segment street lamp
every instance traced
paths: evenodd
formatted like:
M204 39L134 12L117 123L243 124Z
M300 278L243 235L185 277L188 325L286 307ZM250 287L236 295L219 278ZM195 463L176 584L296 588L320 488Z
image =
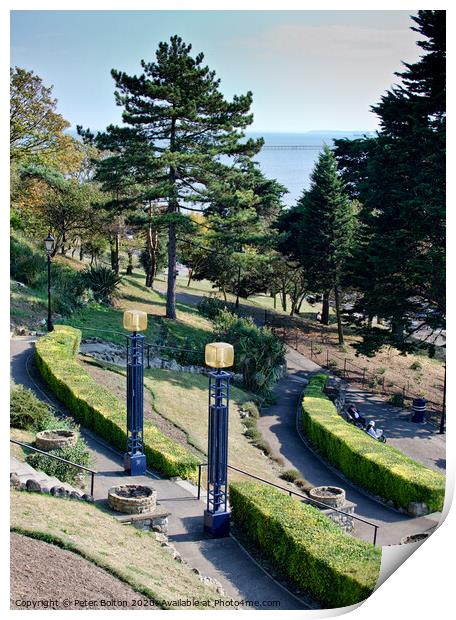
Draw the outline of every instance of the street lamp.
M228 429L229 405L229 385L232 374L222 369L233 366L234 358L233 346L227 343L217 342L208 344L205 348L205 364L214 369L209 375L208 445L207 492L207 507L204 513L204 529L214 537L223 537L229 535L230 517L227 506Z
M144 336L136 332L147 330L147 314L141 311L133 310L125 310L123 317L123 325L126 330L133 333L127 337L127 444L124 456L124 469L133 476L146 474L146 458L144 453L143 434L143 426L144 356Z
M44 239L45 248L47 255L48 282L48 308L47 327L47 331L50 332L55 328L53 328L51 312L51 257L54 251L55 245L55 240L49 231L48 236Z

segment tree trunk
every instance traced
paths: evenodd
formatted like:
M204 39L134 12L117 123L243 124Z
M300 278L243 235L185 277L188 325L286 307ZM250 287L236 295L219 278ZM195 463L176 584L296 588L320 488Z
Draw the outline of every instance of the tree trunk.
M277 306L277 296L275 292L273 295L273 306L275 310Z
M80 246L79 255L79 259L82 263L84 257L84 253L82 245Z
M119 276L120 268L119 245L120 236L119 233L116 233L115 238L115 245L114 266L114 272Z
M62 235L62 236L61 255L64 256L66 255L66 249L65 245L66 239L65 230Z
M338 332L338 337L339 345L344 345L344 336L340 310L340 302L339 289L337 283L334 288L335 302L335 306L337 322Z
M133 261L132 263L133 258L133 254L132 250L127 252L128 256L128 263L127 267L126 272L127 275L131 275L133 271Z
M192 278L193 273L192 269L189 269L188 272L189 275L187 284L187 288L191 286L190 285Z
M281 297L282 309L285 313L287 310L287 296L285 288L286 287L282 288Z
M167 288L166 311L166 318L171 319L176 319L176 278L175 274L176 270L176 226L174 222L169 225L168 254L168 269Z
M323 293L322 309L321 322L324 325L329 325L329 291Z

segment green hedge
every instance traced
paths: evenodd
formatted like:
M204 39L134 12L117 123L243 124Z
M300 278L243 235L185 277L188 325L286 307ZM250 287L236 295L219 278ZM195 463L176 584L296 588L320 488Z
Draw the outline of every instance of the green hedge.
M41 374L49 386L61 401L66 405L81 424L92 429L119 450L124 450L126 445L126 406L108 390L97 383L77 362L75 358L79 350L81 331L68 326L57 325L52 332L38 340L36 344L36 362ZM163 435L147 418L144 422L144 448L148 465L154 469L168 476L178 476L196 481L198 459L182 446Z
M381 560L381 548L347 535L332 521L317 509L290 497L275 488L252 482L230 483L230 503L233 521L237 528L275 564L285 576L327 607L342 607L360 602L371 594L378 580Z
M347 423L337 412L335 406L323 393L327 379L326 375L316 375L311 378L305 391L302 406L302 423L308 438L318 451L349 478L361 486L381 497L394 502L396 506L411 512L410 504L416 502L425 503L429 512L442 510L445 490L445 477L441 474L423 466L393 447L376 441L360 429Z

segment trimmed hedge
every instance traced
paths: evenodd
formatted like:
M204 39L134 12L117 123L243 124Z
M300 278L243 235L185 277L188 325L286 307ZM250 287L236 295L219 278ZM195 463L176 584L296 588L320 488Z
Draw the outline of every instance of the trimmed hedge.
M108 390L97 383L77 362L75 358L79 350L81 331L68 326L57 325L52 332L38 340L36 344L36 362L41 375L60 400L66 405L81 424L92 429L118 449L124 451L126 444L126 406ZM168 476L178 476L196 481L198 459L182 446L166 437L148 420L144 420L144 448L148 465L154 469Z
M396 506L413 514L410 503L425 503L429 512L442 510L445 491L445 476L420 464L393 447L376 441L360 429L347 423L337 412L335 407L323 392L327 379L327 375L316 375L311 378L304 394L302 405L302 423L309 439L318 451L349 478L376 495L394 502Z
M378 580L381 560L381 548L347 535L332 521L317 509L290 497L275 488L252 482L230 483L230 503L234 524L256 546L296 585L304 589L313 597L329 608L348 606L362 601L372 593Z

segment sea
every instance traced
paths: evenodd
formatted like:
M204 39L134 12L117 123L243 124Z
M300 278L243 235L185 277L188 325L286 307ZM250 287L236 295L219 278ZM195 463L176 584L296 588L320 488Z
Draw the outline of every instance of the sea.
M303 133L261 133L253 132L247 133L247 137L263 137L265 143L263 148L254 158L259 164L262 171L266 177L275 179L288 189L287 193L283 196L283 201L286 206L293 206L310 184L310 176L313 168L324 145L333 146L334 139L345 138L354 139L374 135L370 131L310 131Z
M365 136L372 136L374 132L364 131L325 131L310 131L302 133L247 132L247 137L257 138L262 137L265 143L261 151L254 157L266 177L275 179L285 187L287 191L283 198L283 203L288 207L293 206L305 190L309 189L311 172L324 145L332 146L334 139L343 138L355 139ZM70 129L68 133L78 139L76 131Z

